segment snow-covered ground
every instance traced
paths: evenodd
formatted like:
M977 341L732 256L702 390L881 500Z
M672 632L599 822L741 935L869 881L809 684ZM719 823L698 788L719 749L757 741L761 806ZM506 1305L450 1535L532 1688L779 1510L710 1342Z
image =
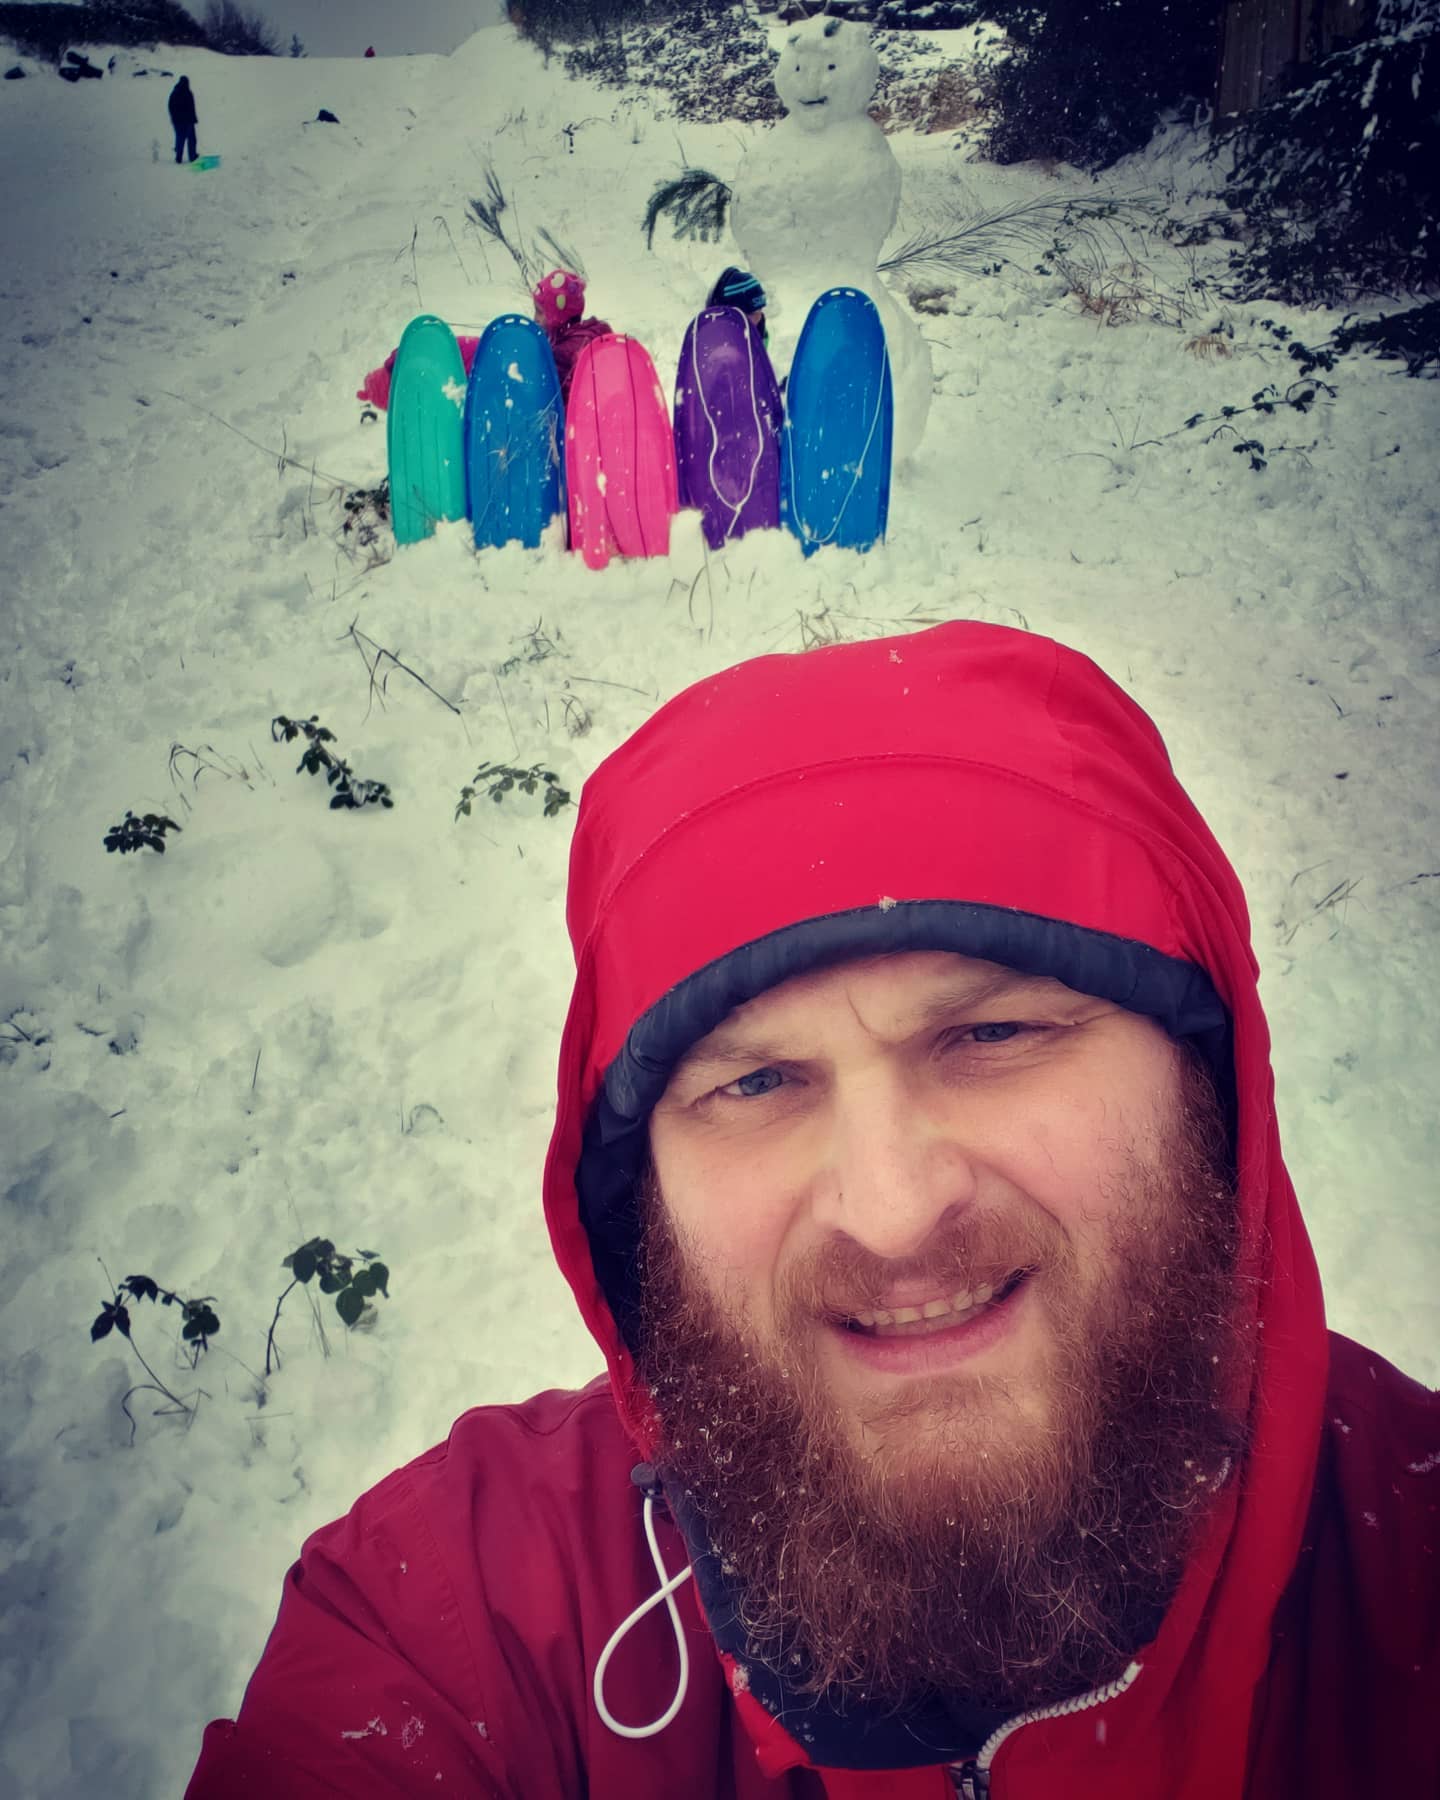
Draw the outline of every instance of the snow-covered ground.
M500 28L441 58L273 62L122 54L115 76L70 88L46 74L0 87L0 498L0 1436L0 1790L26 1800L93 1794L144 1800L180 1792L206 1718L235 1709L301 1537L444 1432L464 1407L587 1380L598 1364L549 1256L538 1200L569 969L562 901L569 823L514 795L456 821L456 800L482 760L545 764L570 788L666 694L744 655L966 614L1057 634L1097 657L1149 708L1247 885L1275 1040L1281 1125L1339 1326L1430 1382L1440 1376L1434 1111L1440 1014L1435 458L1440 386L1352 356L1312 413L1236 420L1270 448L1264 470L1184 423L1295 375L1261 316L1319 340L1332 317L1205 305L1179 329L1143 319L1110 329L1028 265L957 281L952 312L923 318L938 382L924 445L894 496L886 548L803 559L780 533L707 557L694 521L677 526L671 559L592 572L560 552L473 552L461 525L373 567L340 540L340 492L384 474L384 427L359 424L354 389L422 306L473 330L525 298L508 257L465 225L492 156L523 233L546 227L581 253L595 311L642 338L670 381L684 328L731 247L642 240L644 199L684 159L733 174L750 130L658 122L646 97L580 87ZM392 1292L360 1332L290 1295L276 1331L284 1368L260 1379L285 1254L316 1234L384 1255ZM1091 188L1089 182L974 164L955 138L897 139L910 220ZM215 1303L223 1328L194 1374L180 1354L174 1309L135 1305L135 1344L196 1412L155 1417L128 1347L87 1335L110 1283L135 1272ZM395 809L342 813L269 732L275 715L319 715L358 774L390 783ZM212 173L173 166L162 79L139 65L190 73ZM164 855L107 856L101 838L126 810L167 813L184 828ZM1127 191L1190 178L1179 140L1106 181ZM1185 257L1151 239L1145 265L1173 291ZM1186 349L1225 314L1229 357Z

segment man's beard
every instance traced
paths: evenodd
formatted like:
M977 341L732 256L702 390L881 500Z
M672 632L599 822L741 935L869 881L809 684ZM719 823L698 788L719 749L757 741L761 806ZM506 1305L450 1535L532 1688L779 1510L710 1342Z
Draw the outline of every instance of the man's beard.
M895 1710L937 1694L1011 1712L1051 1703L1109 1682L1157 1632L1201 1520L1242 1449L1251 1347L1237 1292L1237 1209L1217 1104L1203 1070L1187 1064L1180 1121L1107 1199L1111 1221L1100 1275L1082 1277L1064 1230L1038 1206L968 1214L943 1229L912 1264L884 1264L849 1239L837 1239L782 1279L773 1344L734 1326L675 1236L653 1177L646 1180L637 1363L662 1422L661 1471L698 1510L713 1549L734 1581L748 1649L801 1693L850 1694ZM956 1374L910 1381L890 1398L843 1409L829 1393L814 1351L822 1320L879 1304L888 1281L935 1274L934 1292L960 1291L1019 1267L1035 1269L1051 1342L1043 1372L1026 1371L1043 1404L1023 1412L1005 1378Z

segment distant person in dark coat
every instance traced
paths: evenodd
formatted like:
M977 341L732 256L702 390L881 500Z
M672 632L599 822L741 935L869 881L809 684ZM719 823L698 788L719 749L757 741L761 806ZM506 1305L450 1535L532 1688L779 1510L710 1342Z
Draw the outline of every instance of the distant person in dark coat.
M548 274L531 290L536 319L545 330L555 359L563 400L568 404L575 363L586 344L612 332L611 326L605 320L584 317L585 284L579 274L557 268Z
M169 95L168 108L175 135L175 160L178 165L182 160L182 152L188 150L188 161L195 162L197 155L197 140L196 131L198 120L195 101L187 77L181 76Z

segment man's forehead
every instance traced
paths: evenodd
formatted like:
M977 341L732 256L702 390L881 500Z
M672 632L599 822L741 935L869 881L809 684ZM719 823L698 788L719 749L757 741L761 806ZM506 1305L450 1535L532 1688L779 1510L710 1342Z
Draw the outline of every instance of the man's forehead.
M853 959L795 976L737 1008L689 1050L678 1066L682 1069L775 1041L783 1034L819 1024L834 1005L848 1001L895 1029L917 1029L957 1008L984 1005L1003 999L1079 1000L1085 998L1052 977L1029 974L1004 965L945 951L916 951Z

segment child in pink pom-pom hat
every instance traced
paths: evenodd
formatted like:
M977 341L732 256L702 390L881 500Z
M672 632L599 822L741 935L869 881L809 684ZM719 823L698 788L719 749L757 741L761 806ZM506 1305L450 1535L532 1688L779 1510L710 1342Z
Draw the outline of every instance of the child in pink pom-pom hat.
M602 319L584 317L585 282L577 273L556 268L543 277L532 290L532 300L537 320L545 330L554 355L563 399L568 403L574 367L584 344L611 333L612 327Z

